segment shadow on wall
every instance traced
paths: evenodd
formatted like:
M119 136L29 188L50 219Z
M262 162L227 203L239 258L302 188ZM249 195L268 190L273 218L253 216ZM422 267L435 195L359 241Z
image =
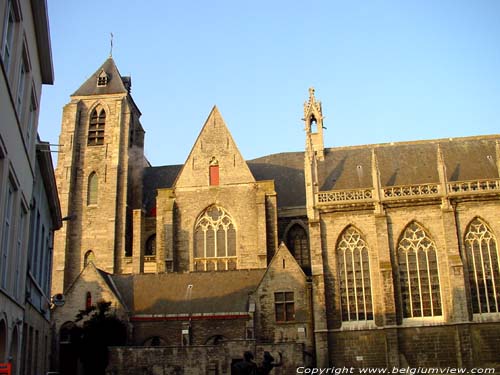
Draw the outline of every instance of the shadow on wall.
M110 358L110 364L107 369L107 375L122 375L151 374L159 375L182 374L202 375L211 374L231 374L231 364L242 360L244 351L249 351L253 353L258 365L263 359L265 351L269 351L274 358L279 358L279 353L282 353L283 365L274 369L271 373L275 375L295 374L298 367L306 366L302 344L291 343L271 344L257 344L252 340L225 341L222 345L208 346L136 348L115 347L111 349Z

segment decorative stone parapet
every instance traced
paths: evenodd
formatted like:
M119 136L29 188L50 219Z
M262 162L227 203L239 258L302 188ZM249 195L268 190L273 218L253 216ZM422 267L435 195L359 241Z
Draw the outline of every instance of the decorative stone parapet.
M448 193L451 195L459 194L476 193L485 192L500 191L500 179L491 179L487 180L476 180L462 181L452 182L448 183Z
M439 194L439 184L417 184L413 185L408 185L394 186L383 188L383 194L382 196L384 199L408 197L429 196L435 195Z
M362 202L371 201L373 197L373 189L352 189L348 190L337 190L317 193L317 201L319 204L324 203L342 203L350 201Z
M450 182L446 183L448 192L444 193L442 187L439 183L433 183L393 186L381 188L381 201L391 201L400 199L423 198L427 197L431 198L443 196L454 196L485 193L500 192L500 179L490 179L486 180L477 180ZM319 206L324 206L333 204L360 203L375 202L375 190L368 187L364 189L333 190L316 193L316 201Z

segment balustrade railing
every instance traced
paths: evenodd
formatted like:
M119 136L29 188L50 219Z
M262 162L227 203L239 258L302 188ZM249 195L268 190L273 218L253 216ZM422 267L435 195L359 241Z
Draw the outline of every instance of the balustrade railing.
M439 184L416 184L414 185L408 185L394 186L383 188L383 198L391 199L392 198L417 197L422 196L428 196L437 195L439 192Z
M451 194L476 193L479 192L500 191L500 179L491 179L487 180L474 180L466 181L448 182L448 193Z
M352 201L358 201L356 202L365 201L369 201L373 198L373 193L372 189L353 189L351 190L334 190L325 192L321 192L317 194L317 202L321 204L322 203L340 203Z
M430 198L440 196L443 194L440 183L428 183L424 184L405 185L385 187L381 189L381 201L390 201L400 199L426 197ZM348 190L337 190L325 191L317 193L317 201L318 205L371 202L374 199L374 189L350 189ZM480 180L460 181L447 183L447 194L454 196L462 194L500 192L500 179Z

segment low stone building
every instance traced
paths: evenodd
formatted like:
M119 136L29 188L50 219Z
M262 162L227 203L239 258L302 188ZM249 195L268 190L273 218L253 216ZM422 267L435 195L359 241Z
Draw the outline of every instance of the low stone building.
M57 234L55 244L54 293L64 293L66 305L54 311L54 324L60 337L88 301L109 300L130 324L130 348L115 348L109 370L118 373L145 373L228 374L245 349L261 355L265 350L284 358L276 373L293 373L298 366L339 367L498 367L500 276L497 235L500 231L500 139L499 135L334 148L324 148L322 108L311 88L304 108L306 151L276 154L248 161L241 155L218 109L213 107L184 165L152 167L144 157L144 130L139 120L140 112L130 94L131 80L120 75L111 57L72 95L70 103L64 107L60 140L61 148L56 173L63 214L72 217ZM58 339L57 348L69 344Z

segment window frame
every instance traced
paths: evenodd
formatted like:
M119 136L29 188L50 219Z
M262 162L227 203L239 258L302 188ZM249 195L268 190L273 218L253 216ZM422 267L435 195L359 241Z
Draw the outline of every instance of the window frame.
M274 301L275 323L287 323L296 322L295 303L295 295L293 291L275 291L274 294ZM292 311L290 312L288 311L291 306ZM283 319L279 319L279 314Z
M202 211L195 223L193 234L194 239L193 254L193 266L195 271L228 270L237 268L237 228L234 220L230 214L223 208L217 205L211 205ZM219 245L223 242L223 246Z
M37 120L38 106L38 102L33 82L32 81L31 88L31 93L29 101L29 105L27 109L26 129L25 136L27 149L30 150L31 148L32 140L36 138L36 131L37 127L36 126Z
M13 57L13 53L18 25L20 20L19 12L15 3L11 0L7 0L6 5L4 17L2 27L2 38L0 48L0 59L4 67L6 73L9 75L11 71ZM6 52L8 56L6 59Z
M342 324L351 323L370 322L374 322L374 309L371 270L370 252L368 245L361 232L351 224L343 230L340 235L335 249L337 262L336 264L339 281L340 312ZM360 281L355 277L360 271L361 277L361 292L362 300L360 303L357 281ZM351 307L354 307L354 319L352 315ZM355 251L359 253L356 261ZM348 292L353 289L353 296ZM345 256L349 250L350 256ZM349 260L351 262L348 270Z
M493 231L485 221L477 216L468 223L464 236L464 245L466 258L467 278L469 284L470 300L470 307L474 318L485 317L499 315L500 311L500 300L498 296L500 288L500 278L496 279L495 275L500 275L500 259L497 239ZM474 250L479 250L480 259L481 263L480 266L481 280L478 279L478 269ZM490 301L488 290L492 289L493 295L493 301ZM482 299L486 301L486 311L482 311ZM474 225L478 230L482 225L483 231L472 231ZM482 298L480 290L484 287L485 298ZM494 302L494 307L496 311L492 311L489 303ZM483 249L487 251L488 259L484 260L485 256ZM491 286L488 285L487 280L492 280ZM486 249L482 248L485 241ZM479 248L473 246L476 242Z
M104 108L97 106L90 113L88 125L87 140L87 146L92 147L99 146L103 146L105 143L105 134L107 114Z
M404 227L399 238L396 249L396 259L398 266L398 278L401 301L401 315L404 321L432 319L444 319L443 295L442 290L437 246L432 237L422 225L414 220ZM425 305L422 291L423 287L425 292L429 295L430 309L430 315L425 315L424 310ZM430 260L435 264L435 274L431 274L432 269L429 269L429 253L433 254L434 260ZM408 253L410 252L414 253L416 270L411 269L410 259ZM420 268L420 260L421 252L424 253L426 261L423 268ZM413 295L417 295L420 306L420 316L418 310L413 300ZM414 294L415 290L411 283L411 280L417 280L418 293ZM423 232L423 235L416 235L417 231ZM406 288L404 280L409 280ZM425 272L426 280L421 276ZM403 296L408 293L408 300ZM437 279L437 284L432 282ZM424 245L423 239L427 240ZM411 234L411 238L407 237Z
M18 222L15 260L13 278L13 295L16 300L21 299L21 293L22 288L20 288L22 283L21 277L22 271L21 269L22 265L22 254L24 254L24 249L27 245L25 240L26 238L27 221L28 217L28 211L24 203L21 201Z
M97 206L99 201L98 197L99 189L99 183L98 174L94 171L89 174L89 175L87 183L87 206Z
M0 259L0 287L5 290L8 290L9 286L8 271L10 267L12 248L13 244L17 241L16 236L16 211L18 187L14 180L13 176L9 174L7 180L6 189L4 192L4 202L3 207L4 209L2 217L2 233Z
M287 247L301 267L307 268L311 266L310 257L310 245L308 232L304 226L300 222L296 221L292 221L287 229L285 238L286 238ZM294 242L298 239L296 235L294 238L290 237L298 231L301 230L304 235L304 238L299 238L300 243L298 247L300 254L298 254L297 249Z

